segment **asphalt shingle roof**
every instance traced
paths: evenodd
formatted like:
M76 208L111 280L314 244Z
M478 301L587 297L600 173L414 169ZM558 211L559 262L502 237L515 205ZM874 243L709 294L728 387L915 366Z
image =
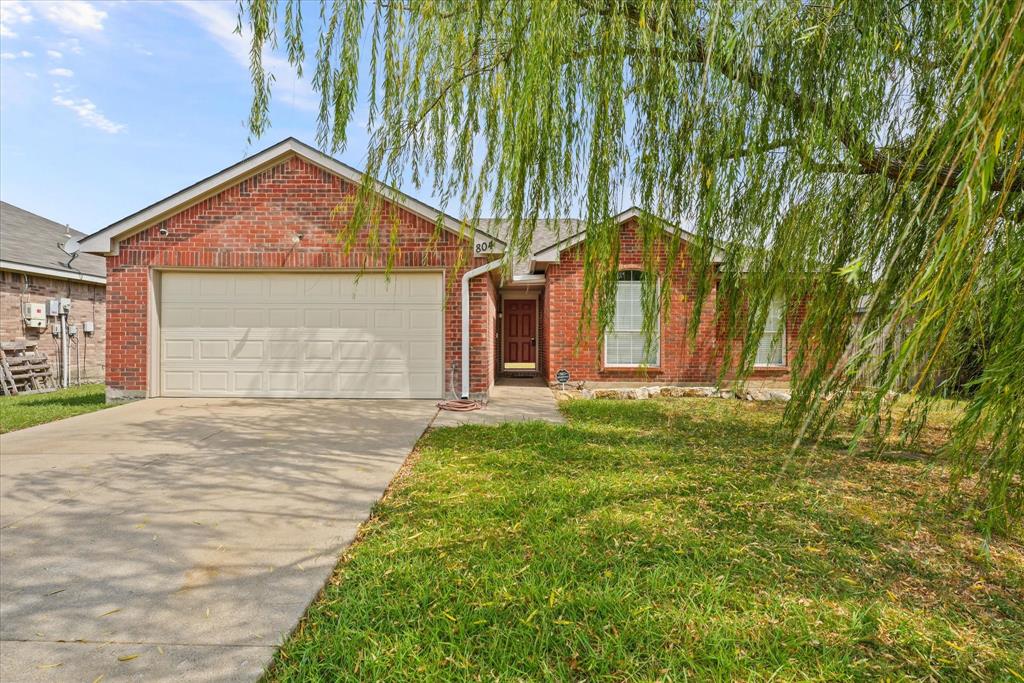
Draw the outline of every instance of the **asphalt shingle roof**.
M586 225L578 219L562 218L564 219L538 219L532 238L528 254L513 254L513 274L529 274L529 261L532 255L563 240L580 232ZM479 219L480 228L506 242L510 241L511 224L506 219Z
M105 257L80 252L68 268L69 255L62 250L60 245L67 241L67 232L77 241L86 235L74 229L68 230L65 226L5 202L0 202L0 260L28 266L48 268L72 274L80 273L95 276L106 277Z

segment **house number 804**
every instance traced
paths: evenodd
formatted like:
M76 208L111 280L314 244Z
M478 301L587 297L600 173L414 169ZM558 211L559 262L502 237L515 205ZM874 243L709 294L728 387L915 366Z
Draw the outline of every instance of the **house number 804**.
M494 240L489 240L491 241L477 243L475 246L475 253L478 254L486 253L494 249Z

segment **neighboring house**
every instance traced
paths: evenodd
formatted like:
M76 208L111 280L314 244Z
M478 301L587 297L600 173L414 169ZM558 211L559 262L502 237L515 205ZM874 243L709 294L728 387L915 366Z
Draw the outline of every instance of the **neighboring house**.
M83 239L82 250L106 255L110 298L107 370L108 397L113 400L149 396L439 398L450 393L483 395L501 374L536 375L553 384L558 369L568 369L572 381L712 382L716 377L722 343L709 316L702 321L696 349L691 350L685 329L689 308L679 299L692 291L693 283L685 253L676 272L666 279L678 304L661 321L656 355L644 360L639 325L640 258L634 232L635 210L622 214L621 282L616 327L603 345L589 335L577 341L578 319L583 306L578 222L545 223L536 233L534 253L516 259L512 278L501 277L504 224L488 220L471 236L459 221L398 192L384 192L388 223L381 239L394 241L391 258L372 249L365 231L347 250L336 239L351 214L356 187L366 181L361 173L298 141L290 138ZM782 332L758 354L766 375L785 377L791 355L785 339L796 331L794 321L772 323Z
M50 300L70 299L71 304L67 323L74 326L77 332L70 345L69 362L70 380L75 381L80 375L82 380L100 381L104 378L105 355L105 260L93 254L80 253L74 259L61 248L70 240L81 240L83 233L7 203L0 201L0 340L7 342L22 339L37 343L37 349L47 354L55 371L60 345L52 333L52 325L60 320L45 310L42 326L30 321L31 314L26 315L26 303L46 307Z

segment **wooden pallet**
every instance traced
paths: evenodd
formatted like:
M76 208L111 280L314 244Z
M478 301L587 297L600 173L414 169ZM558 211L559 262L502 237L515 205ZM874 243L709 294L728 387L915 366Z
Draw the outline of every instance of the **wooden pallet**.
M47 391L57 388L54 376L47 355L36 350L36 343L24 340L0 343L0 384L4 395L15 396L21 393L33 393Z

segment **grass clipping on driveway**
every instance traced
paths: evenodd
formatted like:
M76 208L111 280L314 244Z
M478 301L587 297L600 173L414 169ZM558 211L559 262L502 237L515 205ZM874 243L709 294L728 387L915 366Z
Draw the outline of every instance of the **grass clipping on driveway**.
M0 433L13 431L101 409L107 407L105 396L105 387L101 384L88 384L44 393L30 394L22 394L12 397L0 397Z
M280 651L268 678L284 681L475 679L697 680L835 680L880 678L918 680L1016 680L1024 675L1024 552L1019 539L994 539L985 558L980 537L966 524L949 517L938 502L944 471L920 458L862 456L823 448L787 464L790 439L778 426L779 407L730 401L686 399L636 402L578 401L563 406L571 422L564 426L537 423L435 430L420 443L417 462L380 505L321 596Z

